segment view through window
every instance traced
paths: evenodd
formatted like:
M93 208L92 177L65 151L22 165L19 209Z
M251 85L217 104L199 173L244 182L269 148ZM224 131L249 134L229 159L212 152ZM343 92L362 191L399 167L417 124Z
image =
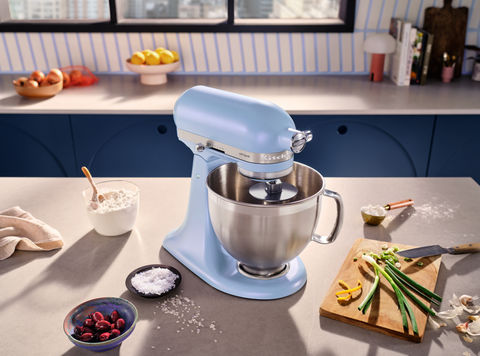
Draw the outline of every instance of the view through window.
M339 6L340 0L235 0L235 12L236 18L250 19L257 18L284 19L315 19L338 18L339 12Z
M243 19L256 19L260 18L271 19L313 19L338 18L340 0L235 0L235 17ZM142 1L134 0L123 0L123 6L124 18L161 18L202 19L218 19L227 17L227 0L146 0Z
M104 19L109 19L110 17L108 0L8 0L10 11L10 18L14 20L18 20L65 19L69 20Z
M131 19L227 19L227 0L117 0L122 1L124 18ZM340 0L235 0L235 18L240 19L315 19L338 18ZM15 20L30 19L109 19L109 5L108 0L8 0L10 11L11 19Z

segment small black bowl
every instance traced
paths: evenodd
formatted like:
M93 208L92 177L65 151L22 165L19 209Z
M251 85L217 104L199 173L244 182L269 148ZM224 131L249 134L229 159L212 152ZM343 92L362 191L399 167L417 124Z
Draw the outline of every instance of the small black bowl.
M145 266L136 269L129 274L126 279L125 284L128 290L132 293L141 297L148 298L157 298L162 297L168 294L174 290L180 285L182 277L179 271L173 267L167 265L159 264L154 264ZM175 280L175 284L173 288L166 292L161 294L147 294L140 292L133 287L131 281L134 276L138 273L152 269L154 268L164 268L169 270L179 276Z

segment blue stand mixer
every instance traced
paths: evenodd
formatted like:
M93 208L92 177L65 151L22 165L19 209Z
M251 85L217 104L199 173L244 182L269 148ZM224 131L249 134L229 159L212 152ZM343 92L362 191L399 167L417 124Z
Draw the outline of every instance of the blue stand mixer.
M199 277L214 288L231 295L252 299L277 299L293 294L303 287L306 281L306 269L298 255L311 240L321 243L332 243L339 233L343 220L343 205L341 197L336 193L325 189L324 179L318 172L293 160L294 153L301 152L313 135L308 131L297 131L291 117L281 108L271 103L203 86L196 86L183 93L176 102L174 109L174 118L179 139L192 150L194 154L189 201L184 223L165 237L163 247L178 260ZM314 233L318 223L322 195L334 198L337 204L337 219L329 236L319 236Z

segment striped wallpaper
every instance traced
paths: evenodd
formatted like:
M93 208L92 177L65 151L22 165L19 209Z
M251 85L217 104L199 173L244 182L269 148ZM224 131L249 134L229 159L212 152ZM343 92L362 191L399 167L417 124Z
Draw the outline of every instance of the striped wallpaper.
M130 73L123 62L135 51L164 47L180 53L181 65L175 73L182 74L276 74L364 74L369 72L370 56L363 52L363 43L368 34L388 31L391 16L405 19L422 28L425 8L433 6L443 7L443 0L357 0L355 27L355 33L170 33L0 33L0 73L15 73L28 72L38 69L46 72L50 68L74 65L85 65L96 73ZM480 0L453 0L453 7L464 6L470 8L466 43L480 46ZM464 60L463 70L465 74L472 72L473 60ZM466 57L474 55L472 51L467 51Z

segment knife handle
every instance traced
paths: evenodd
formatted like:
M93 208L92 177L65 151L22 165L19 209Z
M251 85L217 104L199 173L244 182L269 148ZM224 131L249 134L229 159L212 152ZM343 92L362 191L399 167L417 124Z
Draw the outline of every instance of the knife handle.
M471 253L480 252L480 243L468 243L470 244L465 244L459 245L452 247L455 250L450 254L460 254Z
M414 201L411 199L407 199L409 200L405 200L389 204L388 204L383 207L387 210L390 210L404 207L409 206L414 204Z

